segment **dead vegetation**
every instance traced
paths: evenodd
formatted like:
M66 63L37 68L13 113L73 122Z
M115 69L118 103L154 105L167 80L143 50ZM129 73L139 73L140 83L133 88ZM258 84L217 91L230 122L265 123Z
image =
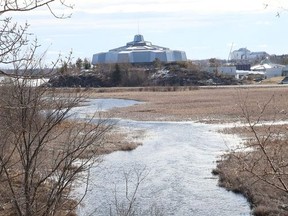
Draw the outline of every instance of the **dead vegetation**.
M40 87L36 88L28 86L22 82L16 83L1 86L2 97L0 101L0 116L1 120L0 129L1 140L0 145L0 215L67 215L73 216L76 207L81 202L81 198L75 200L71 193L75 181L84 181L88 185L88 179L84 178L82 173L88 171L93 164L101 163L101 155L120 150L129 151L134 149L142 143L134 141L143 135L144 131L133 131L132 136L115 127L112 131L113 124L108 119L100 118L96 121L93 117L85 122L78 122L69 119L71 109L81 103L85 98L81 95L56 95L51 92L47 93L45 88Z
M285 215L287 212L287 192L285 188L287 181L287 164L288 152L286 139L287 127L284 125L278 125L277 122L287 120L286 112L287 108L285 97L286 87L273 88L265 87L266 88L237 89L239 88L203 89L191 90L165 91L124 91L124 89L118 89L113 92L112 89L95 94L92 89L85 90L91 97L102 98L121 98L138 100L146 102L128 108L114 109L112 116L144 120L195 120L212 123L233 122L249 123L244 127L231 129L229 133L236 133L247 138L247 146L231 152L223 157L214 173L220 174L220 185L232 190L237 193L241 193L245 195L251 203L254 215ZM117 142L124 137L121 130L118 135L114 132L109 135L110 150L101 150L103 154L115 149L115 142L121 148L125 141ZM109 111L107 115L112 115ZM65 94L65 90L61 93Z
M36 39L30 40L33 34L28 31L29 23L21 24L11 18L15 12L35 11L39 8L45 8L55 17L63 19L70 17L65 13L73 9L73 5L61 0L33 0L29 1L1 1L0 40L0 61L2 68L10 68L0 73L6 77L1 83L0 90L1 95L0 102L0 216L46 216L51 215L60 216L64 215L75 216L74 210L82 200L81 196L76 198L71 193L76 181L81 182L88 187L89 179L88 171L93 165L101 162L99 150L105 140L105 136L113 126L107 119L101 118L96 122L91 119L84 123L74 124L68 120L71 109L80 104L84 99L82 95L75 92L63 95L57 95L53 90L48 92L47 86L39 86L34 84L31 78L42 79L56 73L59 63L68 65L71 55L64 59L58 58L50 64L44 61L46 52L41 54L36 51L39 46ZM124 144L112 148L109 152L120 149L133 149L133 145L126 148ZM57 10L52 7L56 2ZM65 9L62 14L61 9ZM9 17L4 17L9 14Z
M254 215L287 215L288 211L288 149L287 124L276 124L282 121L287 121L287 109L284 110L275 105L273 94L269 100L264 103L258 103L258 112L254 112L254 109L244 101L240 106L243 118L246 120L246 126L226 131L227 132L240 134L246 137L247 141L241 148L233 150L224 155L222 159L218 163L217 169L212 172L219 175L219 185L235 192L243 194L250 202ZM274 117L267 122L266 113L267 112Z
M144 130L130 131L129 133L124 129L113 127L115 128L105 135L105 145L100 146L97 148L97 152L101 155L103 154L107 154L111 153L115 151L130 151L135 149L143 143L136 141L143 137L145 132Z
M0 90L2 96L0 102L0 185L0 202L1 204L0 215L27 215L31 216L35 215L72 215L74 210L82 199L74 200L71 195L71 190L76 180L87 181L81 173L88 171L93 164L101 162L101 159L97 153L97 148L103 144L105 134L111 129L112 125L105 119L100 119L92 124L92 120L79 124L74 124L67 121L70 115L69 113L73 107L77 106L83 99L81 95L76 95L68 97L61 97L51 94L49 98L46 94L46 88L38 87L33 87L28 83L20 79L17 79L12 82L2 83Z
M84 91L92 98L115 98L130 99L145 102L134 106L119 109L119 108L113 110L113 116L117 118L127 118L135 120L172 120L176 121L181 120L187 121L188 120L199 121L209 123L218 123L244 121L241 117L241 111L239 108L240 98L246 98L247 103L255 114L258 112L258 103L265 103L271 96L273 94L275 95L274 102L276 107L280 110L286 110L286 94L287 88L282 86L275 88L268 87L254 88L243 88L236 86L232 87L226 88L217 87L213 88L199 88L177 87L177 90L168 92L167 87L159 87L155 91L150 88L139 90L139 88L120 88L98 89L79 89L79 91ZM265 120L273 119L273 109L269 108L265 113ZM66 89L66 93L72 90Z

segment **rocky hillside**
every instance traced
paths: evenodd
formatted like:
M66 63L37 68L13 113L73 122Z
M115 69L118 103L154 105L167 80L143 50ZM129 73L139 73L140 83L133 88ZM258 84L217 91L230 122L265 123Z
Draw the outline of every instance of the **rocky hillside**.
M100 72L96 70L94 71L84 72L79 75L61 75L50 78L49 85L53 87L113 87L120 86L124 87L139 86L192 86L215 85L237 85L242 83L233 77L211 73L193 68L182 67L178 65L170 65L160 69L141 67L122 68L118 66L113 70L107 71L102 69Z

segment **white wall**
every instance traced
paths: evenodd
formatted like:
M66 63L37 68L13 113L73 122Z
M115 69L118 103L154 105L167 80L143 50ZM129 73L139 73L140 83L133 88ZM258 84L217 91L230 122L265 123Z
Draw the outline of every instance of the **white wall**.
M221 73L227 75L231 75L235 76L236 74L236 67L234 66L224 66L216 68L218 69L218 73Z
M282 75L282 72L283 68L267 68L265 74L266 77L268 78L280 76Z

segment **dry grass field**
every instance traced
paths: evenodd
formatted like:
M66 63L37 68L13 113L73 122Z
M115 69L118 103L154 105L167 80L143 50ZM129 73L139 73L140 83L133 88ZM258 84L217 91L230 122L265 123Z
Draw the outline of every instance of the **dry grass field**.
M167 89L148 89L147 91L134 89L110 89L108 90L102 89L100 93L98 89L91 89L86 91L87 95L94 98L119 98L136 100L144 102L144 103L125 108L118 108L113 110L108 114L112 114L115 117L132 119L137 120L180 120L185 121L190 120L213 123L238 121L241 120L242 113L240 107L240 105L245 103L250 110L252 115L257 115L259 107L266 103L273 97L273 106L266 110L265 117L268 120L273 118L275 111L275 107L278 110L284 110L287 108L288 102L287 98L288 86L280 86L281 87L242 88L238 87L220 88L195 88L191 89L183 88L178 88L174 91Z

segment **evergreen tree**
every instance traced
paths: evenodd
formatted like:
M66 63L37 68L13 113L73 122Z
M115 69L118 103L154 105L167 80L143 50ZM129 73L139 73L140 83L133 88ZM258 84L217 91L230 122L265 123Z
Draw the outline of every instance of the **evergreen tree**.
M115 65L115 69L112 73L112 74L111 78L112 82L113 85L118 86L121 82L122 78L121 71L119 64L117 64Z
M76 61L76 63L75 63L78 70L80 71L82 68L83 64L83 60L80 58L79 57Z
M91 63L90 62L86 57L83 62L83 67L85 70L90 69L91 69Z

